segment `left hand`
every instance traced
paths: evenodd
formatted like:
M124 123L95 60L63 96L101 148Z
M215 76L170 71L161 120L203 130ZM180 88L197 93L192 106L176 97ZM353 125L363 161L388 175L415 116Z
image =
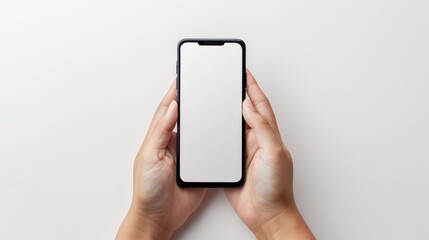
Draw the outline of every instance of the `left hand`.
M174 82L161 102L153 118L145 138L135 160L134 167L134 181L133 196L131 206L118 232L116 239L169 239L175 231L179 229L190 215L200 204L206 192L206 189L191 189L179 188L176 182L175 176L176 172L176 132L173 131L178 117L178 106L175 100L176 94L175 82Z

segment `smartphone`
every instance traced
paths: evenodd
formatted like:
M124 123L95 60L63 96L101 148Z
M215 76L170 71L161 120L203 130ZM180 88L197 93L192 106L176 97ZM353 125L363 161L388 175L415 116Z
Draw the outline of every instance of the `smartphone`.
M176 83L178 108L177 137L176 179L179 186L186 187L239 187L244 183L245 150L245 123L242 113L242 103L245 98L246 79L245 50L245 43L239 39L183 39L177 45L177 79Z

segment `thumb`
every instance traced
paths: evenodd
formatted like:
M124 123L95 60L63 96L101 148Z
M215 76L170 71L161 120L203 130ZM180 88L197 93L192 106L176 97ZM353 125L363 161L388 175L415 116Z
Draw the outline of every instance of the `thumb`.
M164 115L157 121L155 125L152 133L149 140L149 144L151 148L158 149L162 149L166 148L169 142L178 117L178 106L176 101L172 100L168 107L168 108Z
M260 148L265 150L269 150L281 147L281 145L275 133L270 124L257 110L249 98L246 98L243 103L243 116L245 120L254 133L256 141Z

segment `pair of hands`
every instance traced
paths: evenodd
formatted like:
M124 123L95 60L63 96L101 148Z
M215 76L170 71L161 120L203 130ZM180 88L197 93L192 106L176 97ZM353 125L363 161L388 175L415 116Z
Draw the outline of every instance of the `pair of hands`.
M247 70L247 97L243 103L243 115L247 124L246 135L246 181L243 187L235 189L224 189L225 193L236 212L258 239L315 239L300 214L294 202L292 183L293 173L292 158L282 142L273 110L267 98L262 91L251 73ZM178 106L176 102L175 81L169 90L161 102L153 118L146 136L136 158L134 165L134 181L133 196L131 206L117 234L117 239L168 239L184 224L186 220L199 205L208 189L188 188L179 188L175 181L176 134L173 130L178 116Z

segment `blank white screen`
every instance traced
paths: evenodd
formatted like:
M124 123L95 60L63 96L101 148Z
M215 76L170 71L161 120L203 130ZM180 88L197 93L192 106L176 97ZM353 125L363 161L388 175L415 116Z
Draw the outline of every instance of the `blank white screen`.
M192 42L187 42L181 45L180 74L180 178L186 182L236 182L241 179L242 157L242 49L238 43L226 43L222 46L202 45Z

